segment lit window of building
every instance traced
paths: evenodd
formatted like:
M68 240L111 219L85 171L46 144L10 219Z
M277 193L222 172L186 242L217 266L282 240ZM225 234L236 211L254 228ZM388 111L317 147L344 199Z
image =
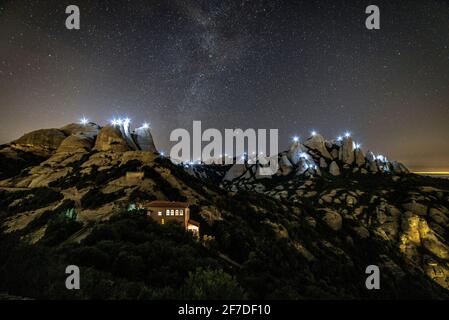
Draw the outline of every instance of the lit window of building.
M171 215L174 216L174 210L172 208L171 213Z
M179 214L179 210L175 210L175 215L178 216Z
M158 213L158 216L162 216L162 212L160 210Z
M180 211L180 215L183 216L183 211L185 210L181 209Z

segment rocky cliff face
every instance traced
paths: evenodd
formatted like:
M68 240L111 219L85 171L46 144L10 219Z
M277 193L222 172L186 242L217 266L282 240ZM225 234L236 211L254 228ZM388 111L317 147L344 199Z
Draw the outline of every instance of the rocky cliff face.
M142 126L140 127L135 129L133 136L135 140L137 145L139 146L141 150L146 151L153 152L157 152L150 129L146 126Z
M109 126L109 125L102 128L99 133L95 143L95 150L101 151L105 151L122 152L131 150L131 147L119 127L115 126Z

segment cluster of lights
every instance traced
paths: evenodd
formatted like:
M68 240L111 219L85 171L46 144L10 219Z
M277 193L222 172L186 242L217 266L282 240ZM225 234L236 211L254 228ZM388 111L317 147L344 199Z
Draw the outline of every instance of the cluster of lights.
M113 126L117 126L122 125L122 124L126 126L130 124L131 123L131 119L127 117L127 118L122 119L122 118L115 119L117 118L115 118L110 121L110 124ZM142 128L146 129L150 128L150 127L149 123L145 122L142 124Z
M120 125L124 122L123 121L122 119L115 119L115 117L111 122L110 121L111 125L116 126L116 125Z
M344 136L339 136L335 139L339 142L343 141L344 138L348 138L351 137L351 133L348 131L344 133Z

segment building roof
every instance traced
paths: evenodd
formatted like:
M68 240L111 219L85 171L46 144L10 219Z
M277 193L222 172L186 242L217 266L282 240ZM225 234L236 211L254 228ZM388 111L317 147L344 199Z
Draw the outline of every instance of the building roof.
M194 220L190 219L189 218L188 224L194 225L195 226L200 227L200 223Z
M174 208L188 208L189 206L190 205L186 202L167 201L159 200L155 200L157 201L153 201L147 204L146 207L155 207Z

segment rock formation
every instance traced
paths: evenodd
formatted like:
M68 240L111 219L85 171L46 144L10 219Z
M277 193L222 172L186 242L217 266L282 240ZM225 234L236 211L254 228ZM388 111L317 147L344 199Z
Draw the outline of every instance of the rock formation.
M56 151L56 153L66 152L69 153L73 153L90 151L92 148L94 143L94 139L81 133L76 133L78 134L73 134L64 139L61 143Z
M331 165L330 163L329 173L334 176L339 176L340 174L340 169L338 165L335 161L332 161Z
M339 159L344 163L350 165L354 162L355 155L354 154L354 143L351 137L347 137L343 138L341 146L339 150Z
M66 134L62 131L58 129L42 129L33 131L24 135L18 139L12 142L12 144L44 148L53 149L57 149L61 143L66 137Z
M332 159L332 157L328 151L326 147L326 142L323 136L319 134L314 134L316 135L313 135L308 139L304 142L304 145L310 149L316 151L318 151L320 155L328 159Z
M287 157L290 162L295 165L299 162L301 158L303 153L307 152L307 148L299 142L294 142L291 146L289 150L288 149Z
M119 127L107 125L101 129L97 137L94 149L100 151L104 151L123 152L131 150L131 148L122 133Z
M98 135L99 130L101 129L100 126L94 123L91 122L86 124L81 124L73 123L65 126L59 129L63 132L68 136L73 135L82 135L87 137L94 138Z
M150 129L148 126L142 126L140 127L135 129L133 136L135 140L137 145L141 150L146 151L153 152L157 152Z

